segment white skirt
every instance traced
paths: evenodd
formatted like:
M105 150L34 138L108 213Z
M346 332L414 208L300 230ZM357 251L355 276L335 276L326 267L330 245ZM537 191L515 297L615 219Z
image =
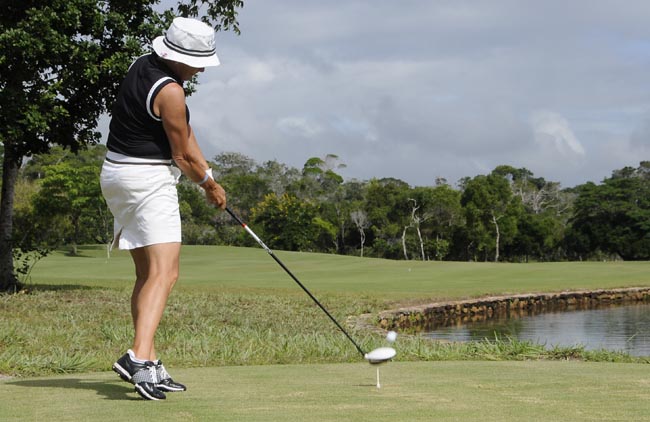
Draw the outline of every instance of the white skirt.
M176 185L181 174L180 169L171 165L157 164L132 163L124 164L107 161L103 164L100 179L101 189L108 206L114 217L114 235L113 246L128 250L159 243L181 242L181 223Z

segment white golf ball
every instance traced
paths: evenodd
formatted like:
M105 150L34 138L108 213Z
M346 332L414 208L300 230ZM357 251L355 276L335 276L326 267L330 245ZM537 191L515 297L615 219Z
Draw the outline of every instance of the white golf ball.
M386 340L390 342L394 342L395 341L397 337L397 333L394 331L390 331L387 333Z

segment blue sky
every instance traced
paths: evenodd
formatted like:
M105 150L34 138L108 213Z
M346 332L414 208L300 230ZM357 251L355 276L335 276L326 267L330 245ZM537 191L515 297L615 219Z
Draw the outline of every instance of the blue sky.
M217 49L222 65L200 74L198 92L188 99L195 133L209 158L222 151L237 151L261 162L274 159L299 169L309 157L336 154L347 167L340 171L346 179L399 178L414 186L431 185L438 176L453 184L461 177L488 173L500 163L530 169L534 174L570 187L589 181L599 182L615 170L650 158L650 2L633 0L616 1L592 0L494 0L490 1L434 0L350 0L335 2L305 0L246 1L239 15L241 34L217 33Z

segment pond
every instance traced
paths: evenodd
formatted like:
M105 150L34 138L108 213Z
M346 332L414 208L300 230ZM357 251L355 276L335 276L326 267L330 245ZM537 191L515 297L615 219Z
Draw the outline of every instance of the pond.
M523 341L524 340L546 345L549 348L556 346L584 346L586 350L595 350L604 349L612 351L624 351L633 356L650 356L650 303L638 303L621 306L612 306L595 309L547 313L516 318L467 323L462 325L438 328L423 335L429 338L453 341L475 341L479 340L509 337Z

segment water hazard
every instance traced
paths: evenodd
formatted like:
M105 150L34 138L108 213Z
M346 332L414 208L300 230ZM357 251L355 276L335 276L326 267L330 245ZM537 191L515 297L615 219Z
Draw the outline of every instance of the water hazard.
M612 351L623 351L634 356L650 356L650 303L637 303L628 305L611 306L595 309L555 312L519 317L514 319L489 320L448 327L442 327L423 334L427 337L452 341L474 341L488 339L511 337L515 339L530 341L544 345L548 348L555 346L583 346L588 350L606 349Z

